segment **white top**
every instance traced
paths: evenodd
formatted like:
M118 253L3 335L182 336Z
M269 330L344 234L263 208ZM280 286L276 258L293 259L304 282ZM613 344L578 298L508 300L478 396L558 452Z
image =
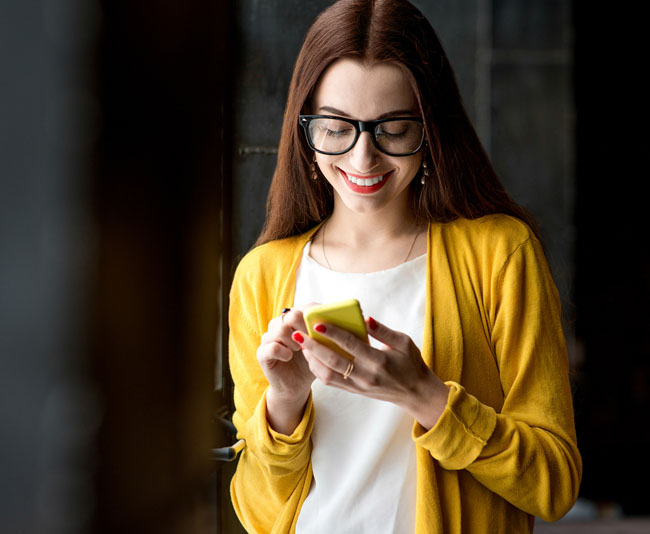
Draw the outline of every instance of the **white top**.
M416 493L416 467L415 446L411 438L413 418L392 403L370 399L327 386L316 380L312 386L315 420L312 436L312 455L313 479L309 494L301 509L296 528L296 534L413 534L415 527ZM364 316L371 316L391 328L408 334L421 350L422 345L426 294L426 254L392 269L370 273L342 273L329 270L309 257L309 243L305 248L297 276L294 306L313 302L324 304L352 298L359 299ZM372 346L379 348L381 344L370 337Z

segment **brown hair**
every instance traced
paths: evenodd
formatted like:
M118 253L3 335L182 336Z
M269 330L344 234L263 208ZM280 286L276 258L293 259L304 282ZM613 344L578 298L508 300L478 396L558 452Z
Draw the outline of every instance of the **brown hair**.
M265 225L256 245L302 233L328 217L333 211L333 193L331 185L324 179L312 180L310 170L312 155L298 123L298 114L308 112L313 91L326 68L340 58L354 58L369 64L380 62L393 62L405 68L414 89L425 124L426 154L433 171L423 187L417 177L410 184L409 196L412 213L418 221L450 221L460 217L474 218L493 213L510 214L526 222L538 234L537 227L531 216L506 193L491 164L465 111L450 63L432 27L420 11L406 0L340 0L321 13L307 33L293 72L280 140L277 164L269 192Z

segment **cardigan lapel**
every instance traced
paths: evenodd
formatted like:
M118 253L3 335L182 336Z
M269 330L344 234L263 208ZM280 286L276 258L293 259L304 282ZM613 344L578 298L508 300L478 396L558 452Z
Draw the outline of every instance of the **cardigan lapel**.
M292 245L294 249L287 253L281 262L283 267L278 275L283 278L279 286L279 290L276 294L277 297L274 303L273 317L277 317L283 308L294 306L295 291L296 287L297 271L301 261L304 248L308 242L322 225L323 221L316 226L305 233L294 238Z
M436 374L441 380L460 382L463 365L463 346L460 316L454 282L445 240L444 223L431 223L429 227L427 259L427 273L426 277L427 291L423 347L422 356L425 362Z

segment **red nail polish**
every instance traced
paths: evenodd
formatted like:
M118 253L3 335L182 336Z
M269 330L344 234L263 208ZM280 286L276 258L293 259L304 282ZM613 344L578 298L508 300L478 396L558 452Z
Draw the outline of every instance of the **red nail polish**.
M368 322L369 327L373 330L377 329L378 325L376 321L371 317L369 317Z
M327 329L326 329L325 325L321 324L317 324L314 328L316 331L322 334L326 332Z
M304 341L304 339L302 335L298 332L294 332L292 335L293 338L297 343L302 344Z

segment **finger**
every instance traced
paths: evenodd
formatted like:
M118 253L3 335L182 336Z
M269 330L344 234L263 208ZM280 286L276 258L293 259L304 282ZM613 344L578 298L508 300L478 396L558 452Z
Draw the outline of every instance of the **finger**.
M270 324L269 331L263 334L261 340L261 345L265 345L271 343L280 343L292 351L300 350L299 345L290 337L294 330L290 326L278 324Z
M270 342L259 347L257 351L257 356L258 360L261 364L265 363L269 363L273 361L279 361L288 362L293 358L294 352L284 345L278 342Z
M355 357L366 357L369 353L370 347L366 341L361 339L351 332L332 324L326 323L318 323L313 327L318 333L332 341L347 353Z
M263 334L263 342L276 340L281 342L294 351L299 350L299 346L292 340L291 335L295 329L305 329L304 322L302 316L302 312L296 309L294 309L283 313L271 320L268 326L268 341Z
M346 376L326 365L311 351L305 348L302 352L311 372L319 381L328 386L332 386L341 389L352 392L360 392L352 380L350 380L350 372ZM351 372L354 368L353 364L350 360L344 359L348 366L352 365Z
M280 317L280 321L283 325L284 324L285 316L287 313L291 311L291 308L283 308L279 317Z
M292 330L290 331L298 330L302 331L306 330L306 326L304 321L302 309L296 307L285 313L281 317L281 325L288 327Z
M357 393L362 392L357 383L359 379L363 384L371 383L373 379L368 379L365 372L358 366L361 362L356 359L352 361L326 346L300 332L297 332L293 335L300 336L302 352L312 374L327 386L333 386L346 391Z
M300 343L303 353L308 352L307 359L313 358L332 371L341 376L347 368L349 360L337 352L313 339L306 334L301 332L294 332L294 340Z
M342 375L326 365L313 353L307 349L303 349L303 354L311 372L319 381L328 386L332 386L337 385Z
M402 332L393 330L371 317L369 317L366 321L367 328L369 335L388 346L401 352L407 353L413 343L410 337Z

